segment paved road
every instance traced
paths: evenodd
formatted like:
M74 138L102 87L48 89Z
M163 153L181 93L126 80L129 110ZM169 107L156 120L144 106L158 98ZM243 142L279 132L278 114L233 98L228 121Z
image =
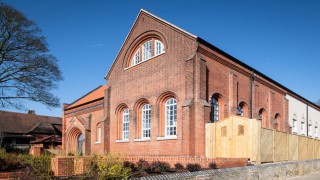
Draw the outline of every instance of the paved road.
M287 180L320 180L320 172L315 172L317 173L311 173L307 175L298 177L290 178Z

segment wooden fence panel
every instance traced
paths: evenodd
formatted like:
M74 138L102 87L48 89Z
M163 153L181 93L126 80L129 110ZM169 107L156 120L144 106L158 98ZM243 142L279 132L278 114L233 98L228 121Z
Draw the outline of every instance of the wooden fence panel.
M216 143L215 140L216 140L215 136L216 124L214 123L207 123L206 126L206 157L210 158L214 158L215 156L215 147Z
M260 158L262 163L265 162L272 162L273 160L273 138L274 134L273 130L266 129L262 128L261 130L261 134L260 139L261 137L260 144Z
M290 161L294 161L299 159L298 154L298 136L296 135L289 134L288 137L288 160Z
M276 162L287 161L288 159L288 142L287 133L281 132L275 132L274 143L274 161Z
M305 158L309 159L313 159L314 158L313 155L313 146L314 140L310 138L307 138L307 144L308 142L307 149L307 157Z
M249 158L249 147L250 143L248 141L249 133L250 131L247 124L247 121L245 121L241 119L233 119L233 135L234 143L232 149L232 154L237 158Z
M308 155L308 150L307 146L308 146L307 138L305 137L299 136L298 139L299 144L298 142L299 148L298 146L299 151L298 156L299 160L306 160Z

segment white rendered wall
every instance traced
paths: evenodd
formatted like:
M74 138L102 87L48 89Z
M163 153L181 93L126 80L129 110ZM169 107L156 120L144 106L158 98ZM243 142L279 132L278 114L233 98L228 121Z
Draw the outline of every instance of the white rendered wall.
M286 95L287 100L288 98L289 103L289 107L288 111L289 115L289 120L288 118L289 126L292 127L293 125L293 119L297 119L297 130L296 134L306 136L307 134L307 129L311 128L310 132L309 137L315 137L315 128L317 125L318 129L317 131L318 135L318 140L320 136L320 111L317 110L311 107L297 99L289 95ZM304 122L304 127L302 132L301 122ZM307 117L307 106L308 108L308 118ZM308 128L306 127L310 124L311 124ZM294 133L293 128L292 129L292 133ZM307 122L307 118L309 121L310 122Z
M288 112L289 114L289 120L288 118L289 126L292 127L293 125L293 119L296 119L297 121L297 130L296 134L302 135L306 135L307 131L306 113L307 111L307 104L304 103L289 95L286 95L286 99L287 98L289 102L288 106L289 106ZM301 122L304 122L305 128L304 126L304 131L302 131ZM292 129L293 131L293 128Z

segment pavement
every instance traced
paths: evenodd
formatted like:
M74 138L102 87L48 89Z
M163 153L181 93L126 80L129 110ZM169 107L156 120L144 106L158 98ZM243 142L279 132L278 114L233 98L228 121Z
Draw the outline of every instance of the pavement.
M287 179L289 180L320 180L320 172L314 172L316 173L312 173L302 176L300 176Z

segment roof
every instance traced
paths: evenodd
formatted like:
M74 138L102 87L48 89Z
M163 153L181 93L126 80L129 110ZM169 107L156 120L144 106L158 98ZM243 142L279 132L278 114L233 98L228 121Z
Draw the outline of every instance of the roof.
M85 95L78 99L75 102L71 103L67 108L66 106L66 110L81 106L82 105L99 99L104 98L104 92L106 88L107 90L108 85L103 85L105 86L100 86L91 91Z
M238 59L225 52L208 42L203 39L184 30L166 21L147 11L143 9L141 9L133 25L130 30L115 59L110 69L106 75L105 78L106 79L111 71L112 71L113 66L120 53L130 34L139 16L143 13L144 13L156 19L161 22L166 24L179 31L191 37L196 39L197 41L198 42L203 44L217 52L233 61L243 67L262 77L281 88L285 90L290 94L295 96L308 104L318 108L320 111L320 106L296 93L293 91L274 80L259 71L255 69Z
M14 112L0 111L0 132L15 133L27 133L31 131L37 124L44 122L52 124L62 125L62 118L57 117L45 116L38 115L34 114L30 114L18 113Z
M29 131L28 133L41 134L56 134L61 132L60 129L62 125L60 124L60 128L57 128L59 125L55 124L52 124L51 122L37 122Z

